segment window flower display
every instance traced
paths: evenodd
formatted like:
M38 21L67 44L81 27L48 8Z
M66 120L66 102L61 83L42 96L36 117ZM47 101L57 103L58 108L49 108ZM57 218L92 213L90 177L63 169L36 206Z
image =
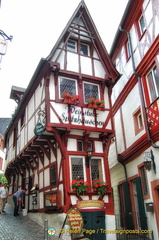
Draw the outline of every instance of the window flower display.
M95 192L97 192L98 195L102 196L106 193L108 185L108 183L103 181L104 180L97 179L95 180L93 180L92 183L92 188L93 188Z
M100 100L93 98L95 97L91 97L85 101L88 103L88 108L91 108L101 110L103 109L105 105L104 104L104 100Z
M74 104L76 104L80 102L80 96L74 93L75 94L71 94L66 91L64 91L63 95L62 93L63 103Z
M87 188L89 185L87 181L79 180L72 180L72 189L75 189L78 196L84 194L86 192Z

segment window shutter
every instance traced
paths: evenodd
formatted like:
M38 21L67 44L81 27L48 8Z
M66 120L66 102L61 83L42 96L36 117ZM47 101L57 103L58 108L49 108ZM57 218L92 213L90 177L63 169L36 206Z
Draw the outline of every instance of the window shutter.
M147 219L145 211L144 202L144 201L142 193L142 189L140 177L136 177L138 178L135 178L136 186L137 195L138 205L139 210L140 220L141 229L146 230L144 229L148 229L147 224Z
M127 181L125 182L123 182L122 187L123 187L124 201L125 211L126 225L127 229L132 229L134 228L133 223L132 215L131 202L129 189L129 185Z

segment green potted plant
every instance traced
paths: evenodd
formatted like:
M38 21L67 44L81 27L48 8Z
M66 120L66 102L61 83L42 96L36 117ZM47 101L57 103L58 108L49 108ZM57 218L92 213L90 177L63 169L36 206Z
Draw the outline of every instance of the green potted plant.
M83 181L82 179L80 180L72 180L72 189L75 189L78 196L84 194L86 192L87 188L89 185L87 181Z
M98 195L100 195L100 197L104 195L105 195L106 191L107 191L108 183L102 180L98 179L94 180L92 182L92 188L93 188L95 192L97 192Z

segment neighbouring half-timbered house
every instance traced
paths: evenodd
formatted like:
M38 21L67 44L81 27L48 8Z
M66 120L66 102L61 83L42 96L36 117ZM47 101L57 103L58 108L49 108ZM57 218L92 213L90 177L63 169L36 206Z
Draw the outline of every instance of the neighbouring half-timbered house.
M119 80L113 88L112 99L115 134L115 141L111 144L109 158L111 177L114 194L115 212L118 217L117 223L117 229L124 229L153 230L154 235L154 239L159 239L159 169L159 160L158 162L159 148L159 80L159 1L148 0L136 1L131 0L128 4L115 37L110 54L112 60L121 76ZM151 163L151 167L147 170L147 164ZM151 234L150 239L153 239Z
M7 161L6 175L10 184L10 194L12 194L20 188L27 187L27 192L25 198L25 206L28 210L30 215L39 222L48 217L51 225L57 229L61 228L64 221L64 214L72 207L76 207L81 213L84 220L84 229L115 229L115 221L113 199L111 188L108 158L109 147L114 137L114 130L112 116L111 94L113 85L119 76L119 74L114 67L89 13L84 1L81 1L51 52L46 59L41 59L27 88L22 98L19 103L10 125L6 133L5 140L7 151L6 161ZM98 232L98 234L89 235L89 239L105 239L105 234ZM17 98L17 92L12 88L12 98ZM96 187L100 183L100 189Z

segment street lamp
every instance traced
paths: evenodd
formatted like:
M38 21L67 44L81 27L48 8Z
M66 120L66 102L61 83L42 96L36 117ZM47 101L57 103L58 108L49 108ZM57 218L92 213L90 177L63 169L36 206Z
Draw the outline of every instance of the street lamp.
M87 152L86 161L86 166L89 167L89 160L91 159L93 150L92 149L91 147L88 147L87 151L85 152Z

